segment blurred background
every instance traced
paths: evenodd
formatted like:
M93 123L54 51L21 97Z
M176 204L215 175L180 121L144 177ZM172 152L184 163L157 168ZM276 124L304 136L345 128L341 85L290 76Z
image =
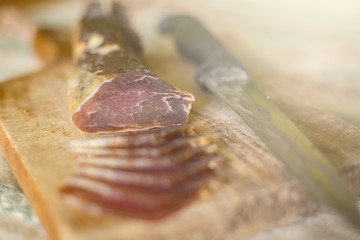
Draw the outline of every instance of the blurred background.
M157 24L163 16L175 13L185 13L197 15L230 49L248 67L252 74L268 71L269 79L259 80L258 76L253 78L257 81L270 82L272 71L278 74L284 74L288 80L287 84L292 86L289 94L298 96L360 127L359 82L360 73L358 69L360 54L360 25L360 3L355 0L335 0L331 1L319 0L293 1L289 2L284 0L263 1L259 0L198 0L194 1L186 0L181 1L165 0L122 0L121 2L125 7L135 29L140 35L147 54L164 51L164 41L157 31ZM59 29L70 32L77 22L84 8L84 1L48 0L27 1L15 0L2 0L1 5L12 5L23 15L26 26L19 30L8 28L13 32L12 39L17 38L21 41L27 41L26 36L31 39L31 34L35 34L35 29ZM7 60L0 65L0 78L4 79L10 74L10 70L21 64L12 64L12 55L6 55L10 48L19 50L26 50L17 45L8 46L5 37L9 38L2 28L1 56L5 55ZM28 69L35 68L37 63L31 58L31 62L11 71L19 73ZM5 13L10 10L3 9L0 14L3 27L7 25ZM311 84L305 93L297 86ZM25 61L30 56L26 55L19 58Z
M357 132L360 124L360 2L356 0L295 0L291 1L281 0L266 1L260 0L125 0L119 2L123 4L134 30L139 34L145 50L145 57L149 65L160 77L165 74L179 56L170 40L158 33L158 24L163 17L177 13L185 13L197 16L238 58L248 69L253 79L263 91L275 99L281 101L294 99L299 102L310 105L350 124ZM59 59L69 57L68 41L86 6L87 1L53 0L0 0L0 81L7 81L13 78L38 71ZM4 160L0 156L0 239L46 239L47 237L16 182ZM295 224L257 235L250 239L360 239L360 235L342 224L340 220L330 213L323 213ZM62 43L62 48L55 46L52 42L53 38ZM337 126L325 126L330 129ZM181 87L186 88L185 81Z

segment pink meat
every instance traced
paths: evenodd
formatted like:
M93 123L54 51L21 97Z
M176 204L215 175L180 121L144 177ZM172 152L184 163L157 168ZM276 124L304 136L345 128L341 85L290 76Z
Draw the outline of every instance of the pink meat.
M184 124L186 123L191 104L194 100L193 96L186 92L173 88L149 71L145 70L135 71L126 74L122 74L108 82L103 83L93 96L89 100L82 104L79 110L72 115L72 119L75 125L82 130L90 132L107 131L121 131L143 129L149 128Z

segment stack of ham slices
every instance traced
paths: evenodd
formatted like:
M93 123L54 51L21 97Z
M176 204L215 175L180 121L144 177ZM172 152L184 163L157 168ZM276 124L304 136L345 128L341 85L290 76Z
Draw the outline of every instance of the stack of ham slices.
M77 165L74 175L66 186L61 189L61 196L70 205L82 208L88 213L96 215L106 213L117 214L146 219L158 219L168 215L196 198L199 191L205 187L213 175L213 171L222 164L222 158L216 154L216 147L209 138L195 134L192 128L184 126L180 127L171 127L144 131L136 133L117 136L91 139L83 141L75 141L70 145L77 158Z

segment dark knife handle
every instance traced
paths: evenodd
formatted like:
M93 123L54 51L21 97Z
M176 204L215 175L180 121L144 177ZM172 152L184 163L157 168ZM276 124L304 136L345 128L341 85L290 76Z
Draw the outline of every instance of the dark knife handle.
M216 81L221 81L221 78L228 77L229 73L223 69L235 70L236 76L240 71L243 79L244 76L249 82L250 78L245 69L231 53L227 50L225 46L210 33L201 23L191 16L183 15L178 15L165 18L161 23L160 30L165 33L172 35L180 52L185 58L198 65L197 81L198 79L203 86L205 84L201 81L206 74L207 78L211 75L211 78L216 77ZM215 71L220 68L222 72ZM220 76L224 73L224 77Z

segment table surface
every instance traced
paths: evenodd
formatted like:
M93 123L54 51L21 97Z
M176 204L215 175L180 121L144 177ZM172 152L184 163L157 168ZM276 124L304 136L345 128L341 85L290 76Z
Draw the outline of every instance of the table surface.
M206 1L164 1L139 0L137 1L123 1L127 8L134 27L143 39L148 63L156 71L162 71L156 62L160 60L157 54L162 44L157 35L151 32L158 19L152 18L157 12L161 15L181 12L196 13L245 64L261 87L265 89L271 84L277 83L290 91L285 93L273 90L281 96L290 96L297 99L301 99L306 103L344 120L356 127L360 127L360 104L355 104L360 102L360 71L357 66L360 59L360 48L358 44L360 37L360 27L353 23L360 21L360 4L356 1L312 1L300 1L296 4L281 0L272 1L271 4L263 1L238 1L234 0L218 1L214 0ZM46 235L3 159L0 156L0 237L7 233L10 239L47 239ZM359 239L360 235L346 226L335 214L330 212L316 215L297 223L253 236L251 240L272 239L308 239ZM71 29L76 22L83 8L83 2L63 1L43 1L32 5L21 5L21 11L38 26ZM40 69L41 63L34 54L30 45L0 32L0 77L2 81ZM143 19L149 16L149 20L145 25ZM276 81L277 77L289 81ZM212 20L213 15L222 21ZM66 11L67 17L61 17Z

